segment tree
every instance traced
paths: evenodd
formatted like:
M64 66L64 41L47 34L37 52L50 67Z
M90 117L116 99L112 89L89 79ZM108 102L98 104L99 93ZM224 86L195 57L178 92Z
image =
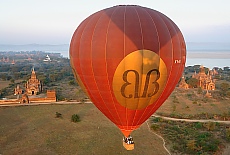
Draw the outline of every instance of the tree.
M15 80L22 78L22 73L19 72L15 72L14 74L13 72L13 76Z
M57 74L50 74L50 76L49 77L52 82L55 82L57 80L58 76Z
M44 82L46 80L46 76L45 76L42 74L38 75L37 74L37 78L41 81Z
M12 67L11 65L11 72L15 73L16 72L20 72L21 68L21 66L17 66L13 65Z
M69 85L75 85L75 81L74 80L70 80L69 83Z
M7 80L11 80L12 78L9 74L6 79Z
M216 123L214 122L208 122L203 125L203 126L209 130L210 131L214 130L216 127Z
M193 88L197 88L198 82L198 80L194 78L191 78L187 80L188 85Z
M226 93L227 97L230 97L230 91L227 91Z
M221 83L220 86L221 91L225 91L224 92L228 91L229 87L229 84L224 82L225 83Z
M15 80L13 79L10 80L11 83L15 83Z
M80 118L77 114L73 114L71 118L71 121L74 122L80 122Z
M203 94L201 93L203 92L201 87L198 87L197 93L199 94Z
M189 149L194 150L196 149L196 141L194 140L188 140L186 145Z
M62 118L62 114L58 112L57 111L55 115L56 117L57 118Z
M7 75L5 74L0 74L0 78L3 80L6 80L7 79Z
M0 98L4 97L2 95L2 90L0 90Z
M226 96L230 86L228 85L230 84L223 82L225 83L221 83L220 85L221 95Z

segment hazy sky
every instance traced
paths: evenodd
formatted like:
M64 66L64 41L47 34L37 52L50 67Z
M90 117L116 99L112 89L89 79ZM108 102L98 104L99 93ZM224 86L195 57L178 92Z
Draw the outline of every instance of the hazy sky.
M69 43L74 32L80 22L90 15L100 10L117 5L133 4L143 6L157 10L161 12L173 20L181 30L187 42L230 42L230 1L228 0L181 0L117 0L115 1L109 0L44 0L0 0L0 44L29 44L33 43L42 44L69 44Z

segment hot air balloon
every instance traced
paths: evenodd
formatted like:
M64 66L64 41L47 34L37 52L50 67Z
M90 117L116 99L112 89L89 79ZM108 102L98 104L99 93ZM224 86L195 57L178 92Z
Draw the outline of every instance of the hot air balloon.
M163 14L155 10L141 6L129 5L119 5L96 12L85 19L78 27L74 33L70 45L70 59L73 72L77 81L98 109L118 127L125 136L124 141L130 138L130 133L139 127L160 107L174 89L180 78L184 69L186 58L186 46L181 32L175 23Z

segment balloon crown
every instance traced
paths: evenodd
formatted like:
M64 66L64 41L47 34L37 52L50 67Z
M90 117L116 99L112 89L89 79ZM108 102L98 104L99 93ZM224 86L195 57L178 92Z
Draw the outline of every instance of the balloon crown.
M116 5L119 6L140 6L138 5Z

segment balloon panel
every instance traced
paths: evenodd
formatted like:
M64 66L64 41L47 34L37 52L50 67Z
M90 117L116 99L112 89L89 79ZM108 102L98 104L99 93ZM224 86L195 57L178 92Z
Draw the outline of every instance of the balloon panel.
M166 16L154 10L138 6L116 6L98 12L90 16L79 25L72 38L70 46L70 53L71 65L76 78L79 83L85 90L97 108L103 112L109 119L117 125L126 136L133 130L140 126L150 116L157 110L170 94L175 87L180 78L184 68L186 53L185 45L183 37L178 27Z

